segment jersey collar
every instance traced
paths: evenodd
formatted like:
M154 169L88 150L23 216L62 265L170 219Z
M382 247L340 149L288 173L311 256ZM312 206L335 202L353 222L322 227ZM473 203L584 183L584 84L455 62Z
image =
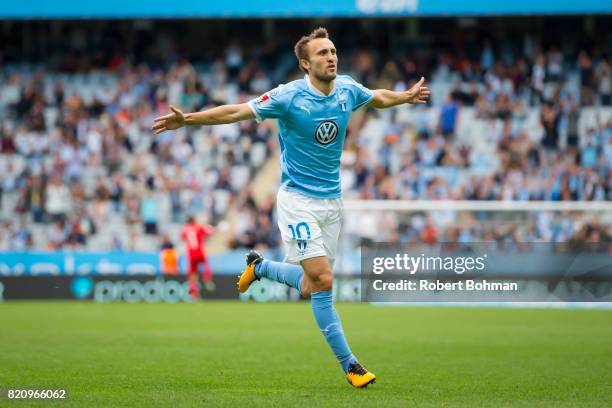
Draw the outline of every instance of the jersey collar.
M336 92L335 80L333 81L333 85L332 90L329 95L326 95L315 87L314 86L311 82L308 74L305 74L304 79L306 82L310 90L318 96L327 97L332 95Z

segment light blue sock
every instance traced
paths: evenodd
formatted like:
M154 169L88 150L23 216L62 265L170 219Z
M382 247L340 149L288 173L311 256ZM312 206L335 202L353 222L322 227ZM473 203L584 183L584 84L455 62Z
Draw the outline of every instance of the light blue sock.
M264 260L255 266L255 274L258 278L263 277L285 284L296 289L301 292L301 282L303 274L303 270L301 266L291 264L282 262L277 262L266 260Z
M333 305L331 291L321 291L311 293L311 304L314 316L317 323L327 342L331 348L345 373L348 371L348 366L352 363L357 361L353 355L346 341L343 331L340 319Z

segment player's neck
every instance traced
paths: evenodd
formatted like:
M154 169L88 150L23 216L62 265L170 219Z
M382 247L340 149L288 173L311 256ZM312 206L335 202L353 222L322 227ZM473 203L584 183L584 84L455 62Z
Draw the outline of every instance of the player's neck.
M308 80L312 86L314 88L323 94L327 96L331 94L334 89L334 80L324 81L326 80L321 80L315 77L308 75Z

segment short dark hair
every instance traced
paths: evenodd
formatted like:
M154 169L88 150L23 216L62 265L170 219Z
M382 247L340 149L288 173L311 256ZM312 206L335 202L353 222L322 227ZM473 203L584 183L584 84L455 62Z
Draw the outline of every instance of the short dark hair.
M299 41L295 44L294 50L299 66L302 71L307 72L301 65L300 62L301 59L308 59L307 45L311 40L321 38L325 38L329 39L329 35L327 30L323 27L319 27L312 31L309 35L301 37Z

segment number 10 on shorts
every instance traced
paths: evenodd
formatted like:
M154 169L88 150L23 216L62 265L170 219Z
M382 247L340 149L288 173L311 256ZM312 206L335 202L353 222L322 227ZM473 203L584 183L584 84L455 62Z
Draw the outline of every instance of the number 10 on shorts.
M292 240L296 240L297 244L298 250L302 251L306 251L307 241L311 239L311 235L310 230L307 223L301 222L295 225L289 224L288 227L291 232L292 236Z

